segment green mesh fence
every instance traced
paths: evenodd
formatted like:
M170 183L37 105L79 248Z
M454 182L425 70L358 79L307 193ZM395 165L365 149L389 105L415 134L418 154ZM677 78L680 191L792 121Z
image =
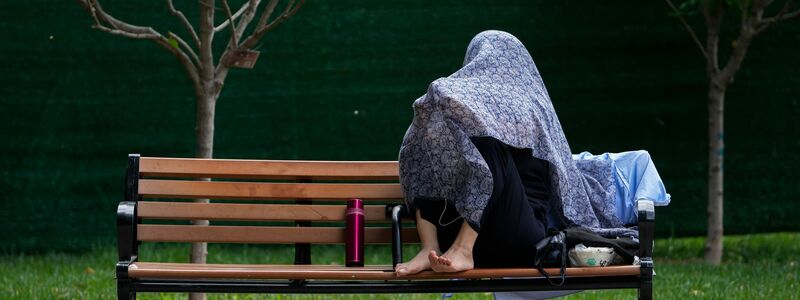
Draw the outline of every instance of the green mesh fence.
M531 51L544 78L573 150L598 152L649 149L673 199L672 205L658 210L658 235L704 235L706 200L706 112L703 61L687 35L659 1L577 1L311 1L295 17L265 37L255 70L234 70L228 78L217 108L215 158L363 160L395 160L403 134L412 118L411 102L424 93L430 82L459 68L468 42L473 35L485 29L502 29L519 37ZM193 155L194 101L189 82L176 60L151 42L130 40L90 30L91 19L75 1L4 1L0 6L0 67L0 228L0 251L84 250L92 243L113 239L116 204L122 199L123 171L127 153L187 157ZM800 110L800 27L795 22L777 25L755 41L726 100L725 222L727 233L799 230L800 164L800 132L796 115ZM160 1L106 1L105 8L125 19L178 33L184 32ZM192 4L180 3L190 17L196 16Z

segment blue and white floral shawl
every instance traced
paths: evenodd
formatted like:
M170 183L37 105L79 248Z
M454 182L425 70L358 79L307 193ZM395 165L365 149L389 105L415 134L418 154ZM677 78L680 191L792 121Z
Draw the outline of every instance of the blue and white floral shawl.
M637 231L623 227L623 223L615 216L614 189L611 165L601 162L585 162L577 166L541 77L529 53L519 40L508 33L497 31L485 31L474 37L468 47L463 67L448 77L438 79L431 83L426 94L413 102L414 118L406 133L399 152L400 178L407 203L413 212L415 198L421 197L443 198L454 205L462 217L474 228L479 229L482 214L491 195L493 186L492 176L483 158L468 137L491 136L513 147L533 149L533 156L547 161L551 164L552 196L550 201L569 226L577 225L589 228L605 236L626 236L637 237Z

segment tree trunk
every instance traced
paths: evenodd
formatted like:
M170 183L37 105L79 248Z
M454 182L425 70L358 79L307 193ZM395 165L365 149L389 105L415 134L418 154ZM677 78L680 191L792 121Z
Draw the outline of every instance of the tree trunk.
M195 130L196 136L196 152L195 156L198 158L213 158L214 129L215 107L219 92L209 91L206 88L206 92L197 96L196 113L196 126ZM190 261L193 263L205 264L207 255L207 243L192 243L191 248ZM192 300L203 300L207 298L204 293L191 293L189 297ZM209 220L193 220L191 224L201 226L209 226ZM194 202L203 203L210 203L209 199L198 199ZM199 180L210 181L210 178L203 178Z
M708 227L707 238L705 248L705 259L707 263L714 265L720 265L723 251L723 182L724 136L724 104L725 90L724 83L719 83L717 75L710 78L708 98L709 128L708 177L709 186L708 189Z
M196 124L196 152L195 157L200 158L213 158L214 121L216 100L216 95L203 95L203 97L197 99ZM206 243L192 243L191 262L196 263L206 263ZM192 225L209 225L208 220L193 220ZM194 202L205 203L209 203L209 199L198 199ZM210 181L209 177L200 180Z
M214 0L199 1L200 10L199 43L198 47L199 53L199 59L197 67L199 80L195 85L197 98L196 109L196 158L213 158L214 119L216 101L219 94L219 89L215 89L214 83L214 57L213 53L214 21L214 14L216 5ZM190 262L206 264L207 248L207 243L193 243L191 247ZM207 296L203 293L189 293L189 300L205 300ZM208 220L196 220L191 223L198 226L208 226ZM209 199L198 199L194 202L209 203ZM210 181L209 177L200 180Z
M720 70L717 63L720 29L723 11L722 2L717 2L713 7L707 6L704 12L707 24L707 52L706 70L709 81L708 102L709 126L708 136L709 140L708 161L708 199L707 238L705 248L705 261L709 264L716 266L721 264L723 252L723 206L724 189L723 185L724 165L724 100L727 87L731 84L740 67L749 46L756 33L752 26L752 21L748 19L743 19L739 35L734 42L732 53L724 68Z

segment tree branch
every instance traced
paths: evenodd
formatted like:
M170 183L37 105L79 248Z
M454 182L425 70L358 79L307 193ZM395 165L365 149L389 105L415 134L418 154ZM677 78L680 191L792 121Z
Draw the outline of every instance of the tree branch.
M741 22L740 27L739 35L734 42L734 46L728 61L720 73L720 83L727 85L733 82L735 75L738 71L742 63L752 41L759 33L764 31L758 28L762 16L765 9L772 0L757 0L752 3L751 14L747 14Z
M192 48L188 45L189 44L177 35L171 32L168 32L168 36L175 39L178 43L184 50L192 59L194 64L196 65L200 63L199 58Z
M151 27L147 27L130 24L126 22L117 19L105 12L99 2L95 0L80 0L81 4L89 11L95 21L95 26L108 28L115 32L120 31L132 34L130 37L134 38L143 39L152 38L153 35L160 36L162 35L156 31ZM108 26L104 25L103 23L108 24Z
M771 4L773 0L755 0L750 3L752 3L750 11L753 14L749 15L745 15L745 17L749 16L752 23L756 23L761 21L765 10L767 6ZM789 4L790 0L785 4Z
M234 47L238 46L238 38L236 29L236 25L234 22L231 11L230 7L227 0L222 0L224 8L230 24L229 29L230 27L231 35L231 40L229 44L229 48L231 45Z
M230 40L228 45L220 57L220 59L215 69L215 80L222 82L227 74L228 68L225 64L229 56L234 54L234 53L239 47L238 41ZM257 8L260 3L260 0L249 0L247 4L247 8L236 27L235 32L237 36L242 37L249 24L251 23L255 16Z
M270 0L265 9L262 13L256 26L256 30L266 25L269 19L277 6L279 2L279 0ZM287 4L287 8L289 7Z
M268 18L268 16L263 15L254 31L246 40L242 42L242 46L249 49L255 47L256 45L261 39L265 33L276 27L296 13L300 9L306 0L301 0L295 6L295 0L291 0L287 5L282 14L269 23L265 24ZM271 0L274 1L278 0Z
M800 9L794 11L792 12L784 14L786 15L781 16L774 20L772 18L768 18L764 20L767 22L772 22L781 21L793 18L800 16Z
M197 47L200 47L200 41L198 36L194 28L183 13L175 8L173 4L173 0L166 0L170 13L179 19L185 28Z
M676 15L681 23L688 32L705 59L708 61L710 58L706 49L702 43L699 39L694 30L688 23L683 16L683 15L672 2L671 0L665 0L670 7Z
M248 1L248 3L243 4L237 11L237 12L232 15L232 17L220 24L214 28L214 31L217 32L221 31L226 27L233 21L237 20L249 7L252 1Z
M771 17L760 19L756 27L757 31L762 32L770 26L775 23L785 20L800 16L800 9L790 12L789 11L791 7L793 2L792 0L789 0L784 3L784 5L777 15Z
M154 39L155 42L163 47L172 53L179 61L183 66L193 84L196 95L201 95L202 91L202 87L199 76L197 67L190 59L186 54L173 46L169 42L166 38L160 37L162 38Z
M104 32L116 35L118 35L134 39L155 39L161 36L153 34L145 33L134 33L118 29L110 28L106 26L101 24L97 19L97 17L95 17L96 22L92 26L93 29L97 29Z
M241 37L243 36L244 32L254 18L256 14L257 8L260 3L260 0L248 0L248 8L239 22L239 25L237 29L237 35Z
M738 71L743 61L752 39L752 35L745 36L740 34L735 41L736 46L733 50L727 62L724 67L719 73L719 83L725 87L733 82L735 75Z
M109 33L123 36L135 39L148 39L153 41L167 50L175 56L182 65L191 79L196 91L200 84L197 66L192 60L189 55L191 55L196 59L194 53L185 41L176 35L170 32L170 37L175 39L184 49L188 50L190 54L183 51L179 47L175 47L168 39L151 27L133 25L115 18L103 10L98 1L94 0L79 0L80 3L88 10L95 22L93 28Z

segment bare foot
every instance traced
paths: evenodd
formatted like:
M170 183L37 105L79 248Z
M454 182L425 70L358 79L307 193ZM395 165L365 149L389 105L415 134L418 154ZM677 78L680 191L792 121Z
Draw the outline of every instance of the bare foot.
M431 251L427 254L431 269L437 272L456 272L474 269L474 263L471 251L458 247L451 247L447 252L440 256L435 251Z
M406 263L401 263L396 266L395 271L397 276L404 276L418 273L422 271L427 270L431 268L430 260L428 258L428 252L438 253L436 250L428 249L423 249L412 259Z

